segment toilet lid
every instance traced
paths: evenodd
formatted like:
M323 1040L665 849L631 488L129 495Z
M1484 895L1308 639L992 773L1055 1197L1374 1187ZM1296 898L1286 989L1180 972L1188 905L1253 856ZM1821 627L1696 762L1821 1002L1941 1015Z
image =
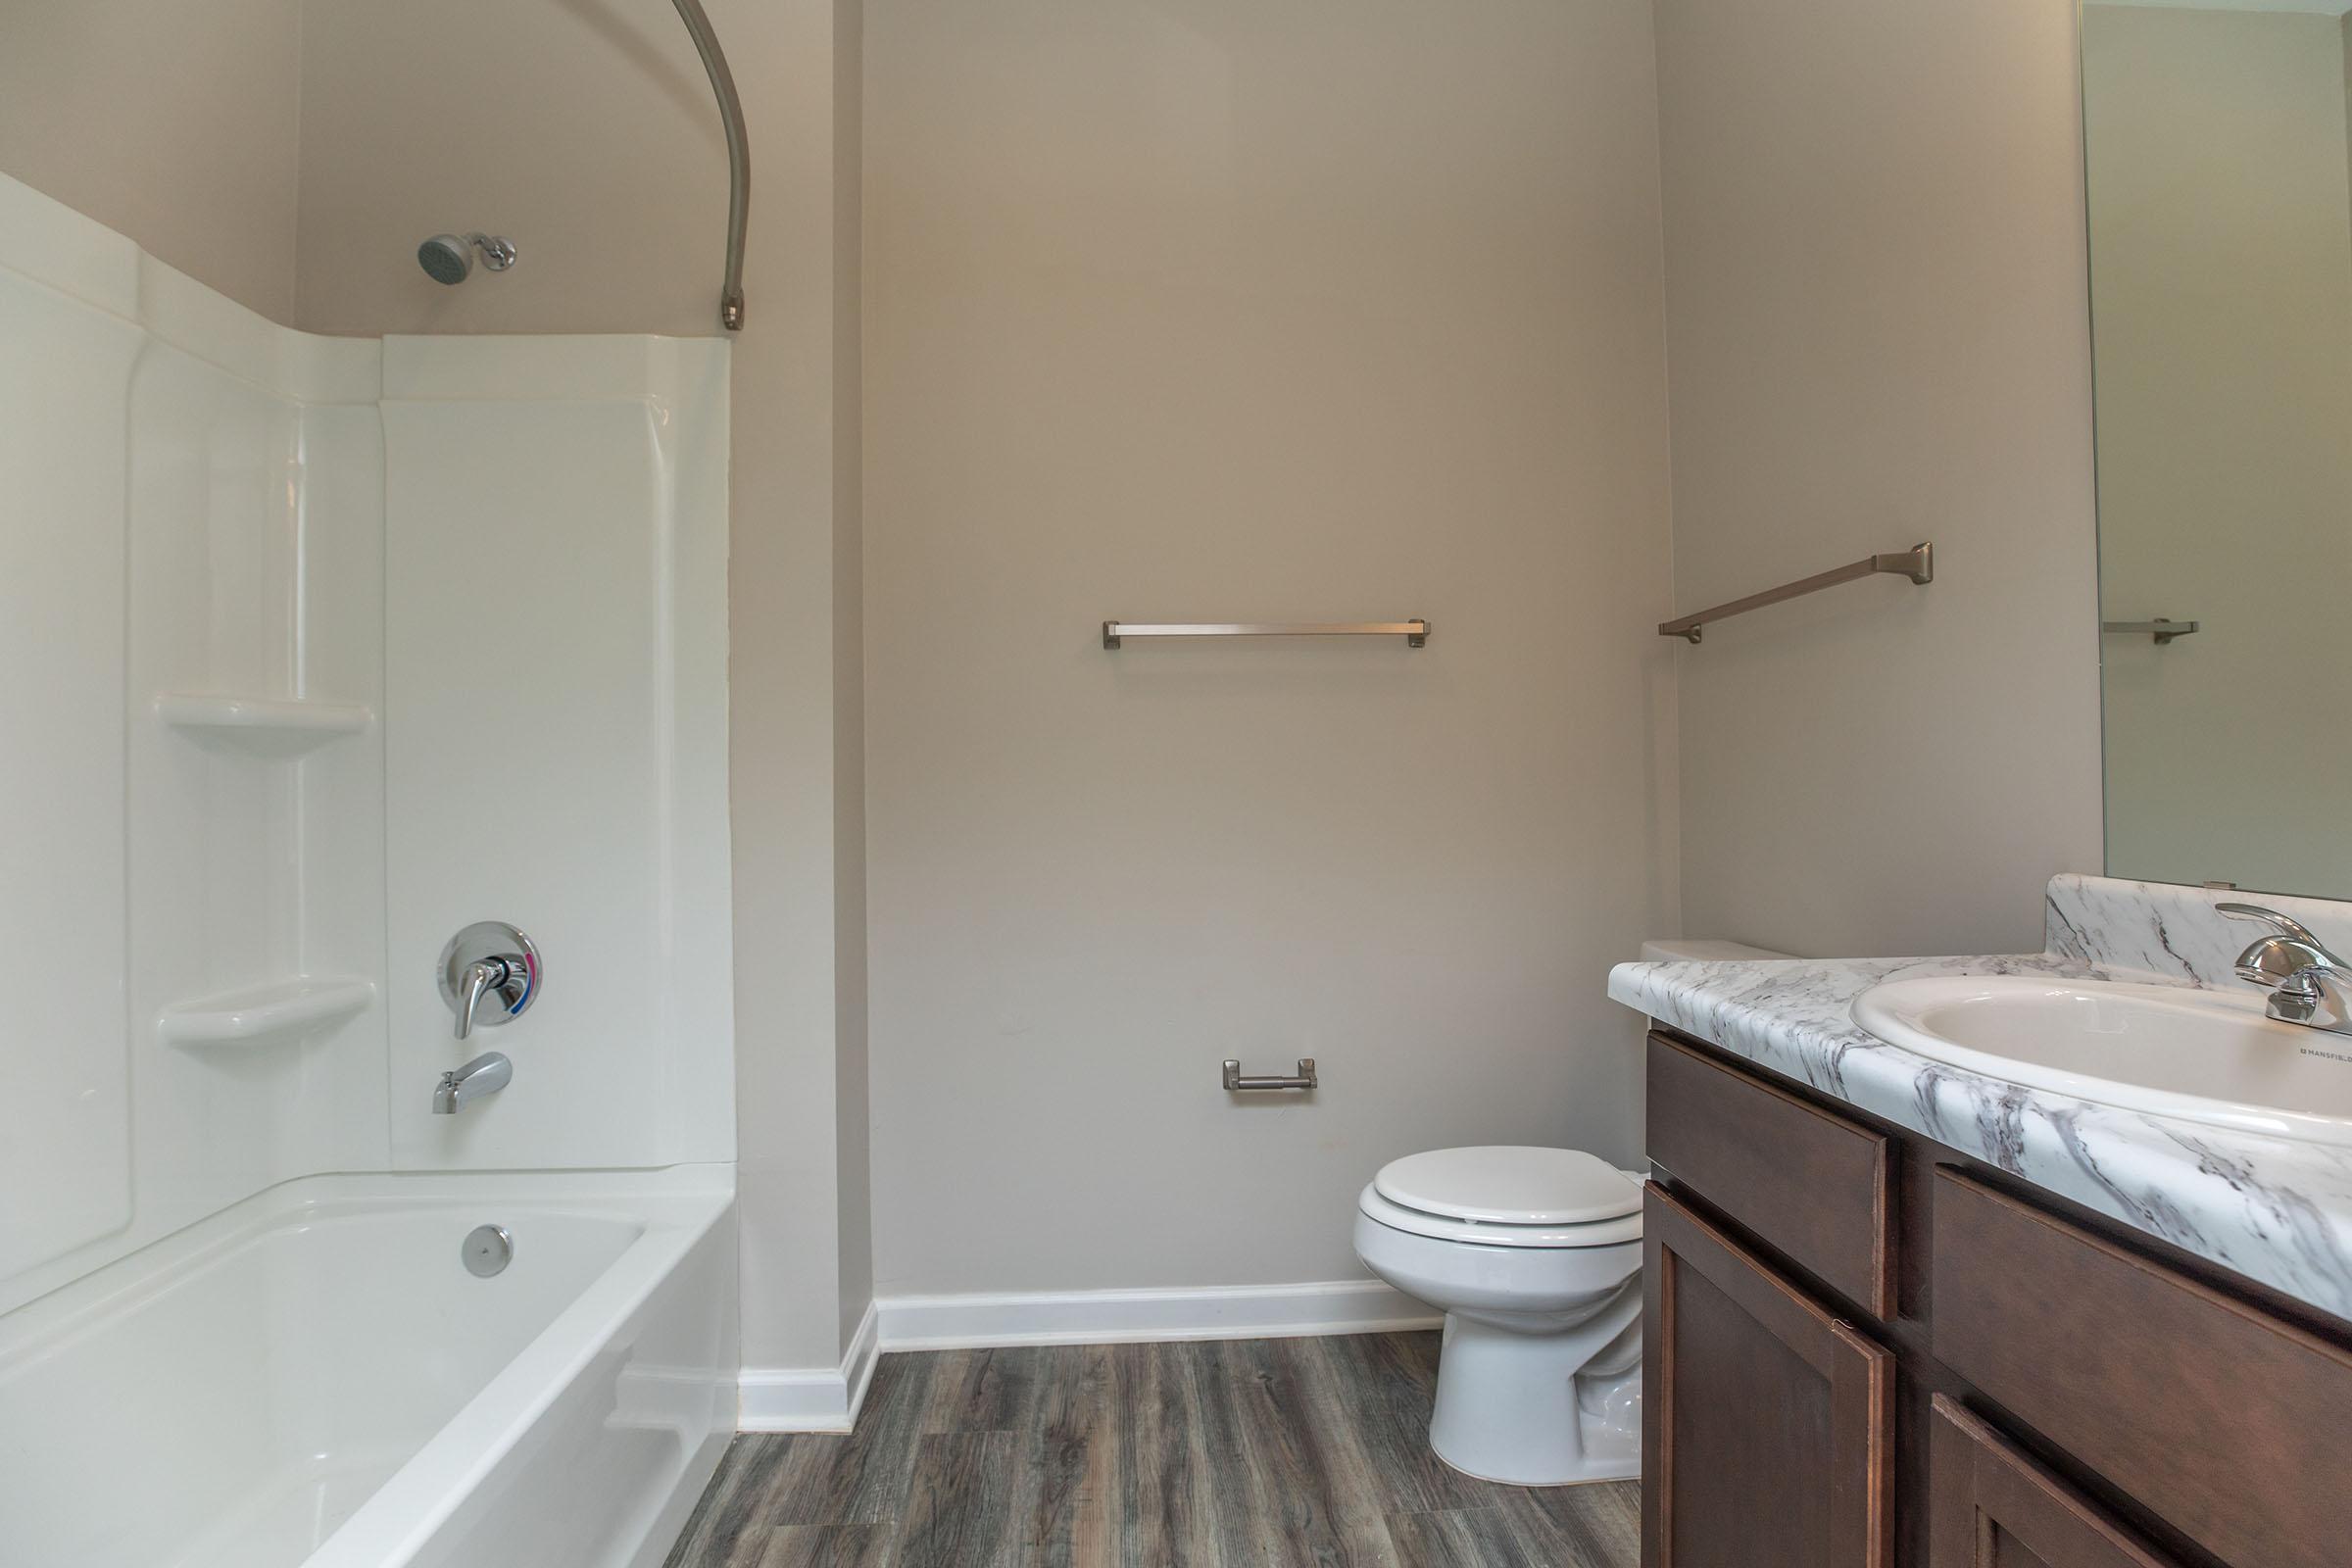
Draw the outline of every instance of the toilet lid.
M1614 1220L1639 1211L1642 1192L1635 1180L1596 1157L1581 1151L1520 1146L1490 1146L1437 1151L1410 1155L1389 1163L1374 1177L1374 1191L1392 1202L1423 1213L1494 1225L1572 1226Z

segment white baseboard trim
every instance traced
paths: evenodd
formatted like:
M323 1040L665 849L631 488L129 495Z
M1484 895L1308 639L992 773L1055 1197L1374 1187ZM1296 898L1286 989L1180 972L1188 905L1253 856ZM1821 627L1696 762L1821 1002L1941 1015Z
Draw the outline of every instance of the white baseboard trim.
M878 1300L881 1349L904 1350L1317 1336L1436 1328L1443 1316L1378 1280L1354 1280L1295 1285L898 1297Z
M738 1431L765 1433L846 1433L851 1431L869 1386L878 1352L878 1303L870 1302L838 1367L804 1369L743 1368L739 1380Z
M843 1374L848 1393L845 1427L853 1425L866 1396L879 1354L879 1317L877 1303L870 1298L844 1357Z

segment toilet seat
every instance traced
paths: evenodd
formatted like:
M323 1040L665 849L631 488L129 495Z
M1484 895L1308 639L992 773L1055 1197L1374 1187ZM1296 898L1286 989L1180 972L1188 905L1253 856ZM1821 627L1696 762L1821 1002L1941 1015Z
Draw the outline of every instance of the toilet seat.
M1489 1247L1562 1249L1607 1247L1641 1239L1641 1179L1580 1151L1518 1146L1490 1146L1429 1152L1390 1162L1361 1193L1358 1208L1369 1218L1396 1230L1438 1240Z
M1613 1220L1567 1226L1523 1226L1465 1220L1429 1214L1398 1205L1381 1196L1373 1186L1367 1185L1359 1197L1359 1211L1377 1223L1401 1232L1446 1242L1487 1247L1562 1250L1602 1248L1642 1240L1642 1217L1639 1212Z

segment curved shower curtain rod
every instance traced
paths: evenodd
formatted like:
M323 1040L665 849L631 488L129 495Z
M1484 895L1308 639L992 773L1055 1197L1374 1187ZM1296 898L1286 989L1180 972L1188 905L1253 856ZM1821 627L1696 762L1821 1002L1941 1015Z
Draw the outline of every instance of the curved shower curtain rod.
M745 313L742 273L750 186L748 143L740 99L727 62L700 0L674 0L675 7L692 36L710 80L722 118L730 162L730 203L725 272L720 303L720 320L727 331L741 330Z

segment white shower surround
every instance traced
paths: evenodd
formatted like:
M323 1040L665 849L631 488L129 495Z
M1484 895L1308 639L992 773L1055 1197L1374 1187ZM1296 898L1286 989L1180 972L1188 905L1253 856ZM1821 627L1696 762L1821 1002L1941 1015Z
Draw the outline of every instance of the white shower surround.
M0 811L21 827L0 846L0 975L23 1002L4 1042L17 1131L0 1143L0 1386L27 1390L57 1355L92 1370L133 1364L143 1322L194 1365L217 1351L254 1392L303 1344L420 1384L471 1325L434 1307L461 1281L457 1238L530 1181L534 1204L606 1214L608 1248L573 1249L569 1283L508 1324L507 1350L460 1377L446 1431L344 1429L351 1453L482 1454L504 1443L592 1474L627 1437L627 1422L564 1423L582 1396L539 1378L626 1363L646 1323L583 1313L624 1288L666 1299L672 1271L700 1271L684 1313L719 1313L662 1373L699 1412L666 1425L680 1450L638 1477L664 1489L649 1529L697 1493L734 1417L733 1063L726 773L727 345L716 340L606 337L326 339L280 328L146 257L131 242L11 179L0 186L0 691L13 738L0 760ZM33 1482L111 1520L103 1443L66 1479L25 1462L75 1450L70 1435L170 1416L170 1367L155 1362L116 1399L11 1401L43 1419L0 1424L0 1562L163 1564L196 1548L197 1509L127 1556L36 1535ZM458 1044L430 974L443 940L479 917L519 924L547 955L547 989L525 1019ZM607 1171L607 1175L440 1175L425 1200L479 1217L377 1255L334 1240L340 1220L197 1258L190 1239L277 1220L315 1195L397 1206L426 1172ZM171 1316L205 1296L204 1270L291 1302L329 1302L358 1276L409 1340L308 1323L231 1350L236 1314ZM452 1117L428 1111L434 1076L486 1048L514 1058L514 1087ZM612 1167L670 1167L695 1195L680 1217ZM371 1532L319 1563L430 1562ZM171 1464L207 1462L201 1424L139 1483L169 1494ZM302 1562L350 1503L322 1482ZM435 1463L444 1486L514 1485L505 1471ZM652 1537L564 1561L630 1563Z

